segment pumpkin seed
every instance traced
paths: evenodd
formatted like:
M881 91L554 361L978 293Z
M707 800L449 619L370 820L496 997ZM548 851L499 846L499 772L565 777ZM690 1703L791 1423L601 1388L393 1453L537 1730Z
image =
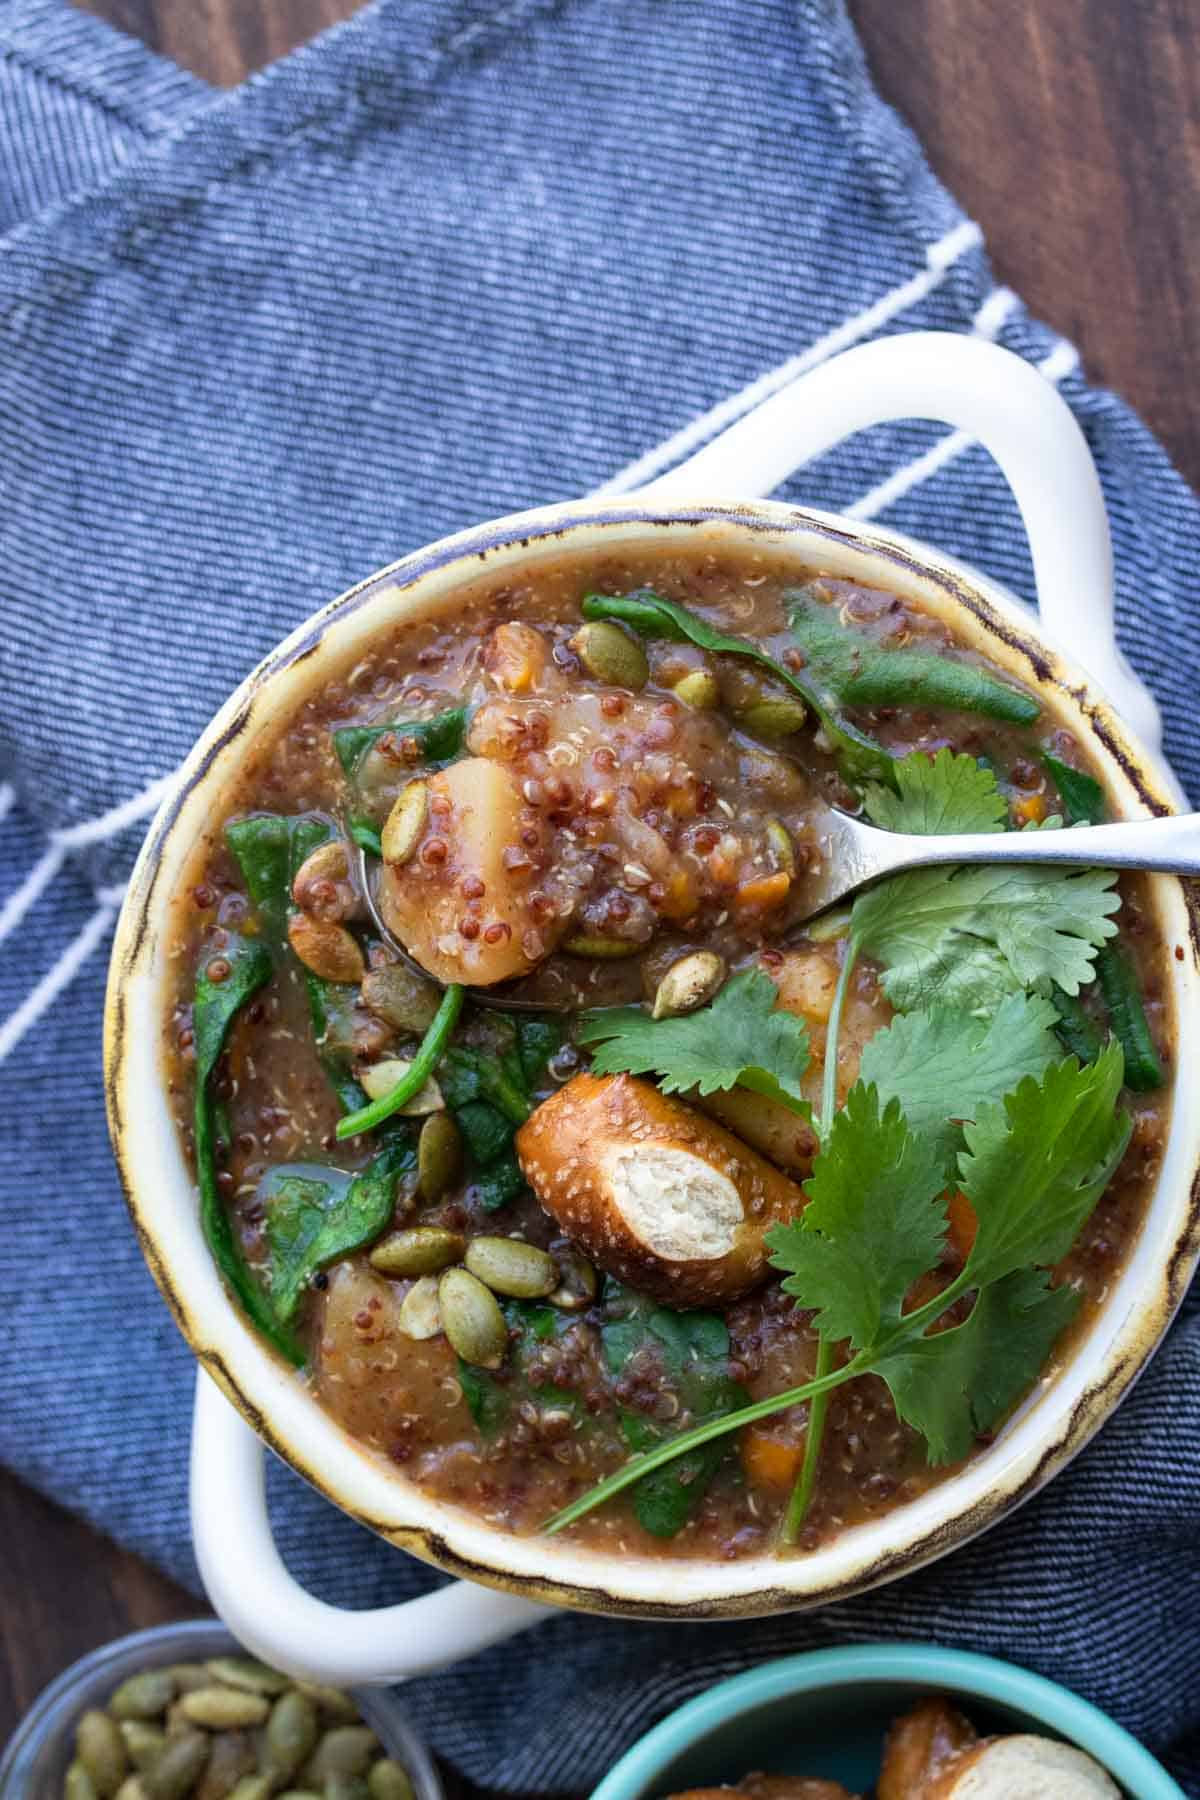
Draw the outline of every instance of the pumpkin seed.
M438 1299L443 1329L452 1347L463 1360L473 1365L493 1369L500 1367L507 1349L507 1326L494 1295L478 1278L462 1268L448 1269L441 1277L438 1286Z
M796 859L794 846L789 832L779 819L772 817L766 821L765 833L777 868L793 877L796 870Z
M286 1692L291 1684L287 1676L255 1659L247 1657L217 1657L209 1660L205 1665L210 1675L222 1684L273 1698Z
M311 1775L321 1787L328 1777L333 1774L355 1776L365 1774L371 1760L382 1748L374 1731L361 1723L357 1725L336 1726L327 1731L317 1745L306 1766L306 1775Z
M807 712L801 700L782 697L762 698L740 710L736 715L739 726L750 734L772 741L780 741L798 731L806 722Z
M438 1284L435 1275L426 1275L417 1280L406 1295L400 1307L397 1322L400 1330L414 1341L425 1341L439 1334L443 1328L438 1295Z
M372 1100L384 1098L406 1077L411 1067L411 1062L398 1058L389 1058L359 1070L359 1083ZM424 1116L444 1109L445 1102L437 1082L431 1077L413 1097L397 1110L402 1116Z
M274 1779L270 1774L256 1773L243 1777L230 1792L229 1800L271 1800L276 1784Z
M365 962L359 945L348 929L337 921L320 919L298 910L290 916L288 923L288 940L295 954L304 965L324 981L360 984L365 972Z
M671 965L659 983L655 994L651 1016L655 1020L673 1017L691 1012L713 998L726 978L726 963L720 955L711 951L699 950L686 955Z
M466 1269L494 1292L517 1298L535 1298L547 1296L559 1283L558 1269L552 1257L542 1250L517 1238L497 1236L477 1236L467 1244L465 1259Z
M341 838L331 838L313 850L301 865L292 883L292 896L295 904L304 910L326 917L345 917L353 908L356 902L355 889L350 885L347 849Z
M145 1800L146 1791L142 1777L140 1773L128 1774L117 1790L114 1800Z
M353 1723L359 1720L358 1710L351 1696L336 1687L302 1680L295 1682L296 1688L317 1707L319 1712L327 1715L342 1723Z
M361 996L364 1006L376 1017L400 1031L423 1034L435 1016L441 998L439 990L399 962L369 970L362 981Z
M64 1782L64 1800L99 1800L96 1788L82 1762L75 1760L68 1767Z
M401 866L411 858L424 831L428 814L428 783L423 779L409 781L394 803L381 833L381 843L384 862Z
M437 1201L453 1188L462 1170L463 1146L461 1134L450 1113L443 1111L428 1116L421 1128L418 1143L418 1177L420 1194L428 1203Z
M190 1731L168 1741L161 1755L142 1778L149 1800L181 1800L199 1780L208 1762L212 1739L203 1731Z
M406 1771L391 1758L383 1757L374 1763L368 1772L367 1784L371 1800L415 1800L414 1787Z
M165 1731L160 1727L141 1720L130 1720L121 1722L120 1731L127 1753L138 1770L145 1771L162 1751L167 1741Z
M416 1227L395 1232L383 1240L371 1251L369 1259L371 1265L385 1275L398 1278L416 1277L438 1273L462 1259L466 1242L460 1234L440 1227Z
M277 1774L282 1781L290 1780L314 1750L319 1730L316 1709L308 1698L294 1689L280 1696L272 1709L265 1736L265 1749L268 1768Z
M165 1666L163 1673L171 1678L176 1692L180 1694L211 1685L212 1671L210 1667L197 1663L182 1662Z
M109 1700L108 1711L118 1719L152 1719L163 1713L174 1697L176 1690L175 1681L166 1669L150 1669L133 1675L120 1684Z
M360 1776L354 1776L338 1771L332 1771L325 1779L323 1787L323 1800L369 1800L369 1791L366 1781Z
M551 1304L563 1310L576 1311L585 1309L595 1300L598 1290L598 1280L595 1268L569 1239L554 1241L550 1249L559 1272L559 1286L547 1296Z
M128 1771L128 1754L119 1727L109 1715L94 1708L85 1712L78 1722L75 1735L77 1760L82 1764L98 1794L105 1797L114 1795Z
M563 949L573 955L594 960L609 960L636 955L644 946L629 940L593 934L574 934L563 941Z
M569 641L588 674L604 683L637 691L644 688L649 678L649 665L643 646L618 625L609 621L592 621L583 625Z
M674 684L673 692L681 702L696 710L712 710L718 706L720 699L720 687L715 675L710 670L698 669L690 672Z
M187 1733L193 1730L192 1724L181 1712L181 1698L176 1700L169 1706L165 1715L165 1726L168 1737L172 1737Z
M249 1732L232 1730L218 1733L213 1737L209 1763L197 1790L195 1800L224 1800L243 1777L257 1773L259 1759L253 1735Z
M182 1698L179 1704L182 1715L194 1724L213 1730L229 1730L262 1724L266 1719L270 1710L267 1696L229 1687L214 1686L207 1689L196 1690Z

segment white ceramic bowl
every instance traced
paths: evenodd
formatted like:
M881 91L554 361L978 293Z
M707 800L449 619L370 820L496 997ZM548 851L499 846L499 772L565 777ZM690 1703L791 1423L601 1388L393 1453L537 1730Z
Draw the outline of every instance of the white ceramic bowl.
M273 1662L332 1680L384 1680L451 1660L542 1616L534 1601L632 1615L706 1618L755 1615L827 1602L921 1566L993 1522L1046 1482L1102 1423L1135 1378L1179 1303L1196 1258L1200 1105L1185 1085L1177 1095L1161 1175L1142 1233L1097 1320L1067 1367L1032 1396L986 1452L914 1503L850 1530L808 1556L719 1562L619 1558L557 1538L511 1536L429 1495L345 1435L253 1330L223 1287L201 1236L192 1182L163 1090L162 1036L166 916L186 863L254 744L327 669L343 666L378 632L409 619L453 612L463 583L571 551L673 541L683 547L742 546L892 589L948 620L960 636L1038 692L1048 710L1088 745L1123 816L1170 810L1177 792L1152 750L1119 720L1111 699L1153 739L1157 714L1114 650L1108 531L1091 458L1065 404L1030 367L992 346L957 337L923 334L884 340L849 353L776 397L668 481L625 501L568 503L485 525L421 550L360 584L303 625L243 683L194 748L155 821L131 881L113 956L106 1024L106 1070L111 1129L131 1212L150 1266L202 1366L193 1455L193 1516L198 1556L215 1605L239 1637ZM675 499L774 485L797 461L876 418L931 415L975 432L997 456L1017 495L1030 535L1043 621L992 583L933 551L887 531L769 501ZM399 1608L349 1615L311 1600L281 1568L262 1509L261 1438L338 1504L396 1545L469 1580ZM1200 1049L1198 942L1183 882L1162 876L1152 882L1159 929L1178 953L1169 962L1179 1067ZM1089 675L1052 645L1054 631L1086 647Z

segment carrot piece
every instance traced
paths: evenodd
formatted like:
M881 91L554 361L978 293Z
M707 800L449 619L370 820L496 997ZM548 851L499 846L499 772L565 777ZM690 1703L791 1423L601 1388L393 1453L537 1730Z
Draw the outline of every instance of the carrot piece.
M740 910L763 911L772 909L784 903L790 891L791 879L785 871L778 871L771 875L757 878L739 885L735 897L735 903Z
M804 1438L798 1443L785 1442L765 1429L751 1425L743 1429L740 1435L740 1455L746 1479L753 1485L779 1491L789 1491L798 1477L804 1453Z
M1048 815L1048 809L1046 799L1043 793L1037 792L1026 797L1015 803L1013 810L1016 821L1022 824L1033 822L1042 823Z
M978 1221L971 1203L961 1190L953 1190L948 1201L948 1241L964 1263L972 1251L977 1233Z

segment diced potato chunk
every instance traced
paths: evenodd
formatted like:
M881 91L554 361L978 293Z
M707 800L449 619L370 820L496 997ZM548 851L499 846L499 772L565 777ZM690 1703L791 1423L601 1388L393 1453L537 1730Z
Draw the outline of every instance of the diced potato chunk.
M506 859L505 852L519 850L522 830L522 796L510 769L486 757L469 757L428 778L429 810L423 835L413 854L402 865L383 864L377 900L384 920L412 956L440 982L486 986L529 972L552 947L565 927L565 920L534 915L528 902L536 889L536 871L527 855Z

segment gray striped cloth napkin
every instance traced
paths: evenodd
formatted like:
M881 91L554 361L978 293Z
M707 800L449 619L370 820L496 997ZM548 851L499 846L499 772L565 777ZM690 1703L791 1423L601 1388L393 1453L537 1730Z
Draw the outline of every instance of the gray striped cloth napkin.
M0 0L0 1104L0 1281L5 1296L0 1457L27 1479L193 1586L185 1490L192 1363L145 1272L122 1208L104 1133L98 1048L106 946L135 848L170 771L232 685L301 617L367 571L465 523L557 497L633 487L839 347L921 325L991 336L1041 367L1072 405L1096 453L1114 526L1121 640L1162 701L1173 767L1200 802L1200 511L1136 416L1088 382L1077 352L993 281L980 231L935 181L910 133L875 97L840 0L386 0L229 95L219 95L59 0ZM694 1629L560 1618L408 1693L433 1743L482 1783L516 1792L582 1789L657 1715L720 1676L787 1649L874 1637L919 1637L996 1652L1069 1682L1163 1751L1200 1795L1200 1472L1200 1324L1186 1314L1125 1409L1046 1495L950 1561L878 1593L802 1618ZM787 496L895 524L1030 592L1028 557L1004 483L976 445L919 424L874 430L798 472ZM280 1468L271 1478L279 1538L291 1567L330 1600L376 1606L438 1579L365 1534Z

